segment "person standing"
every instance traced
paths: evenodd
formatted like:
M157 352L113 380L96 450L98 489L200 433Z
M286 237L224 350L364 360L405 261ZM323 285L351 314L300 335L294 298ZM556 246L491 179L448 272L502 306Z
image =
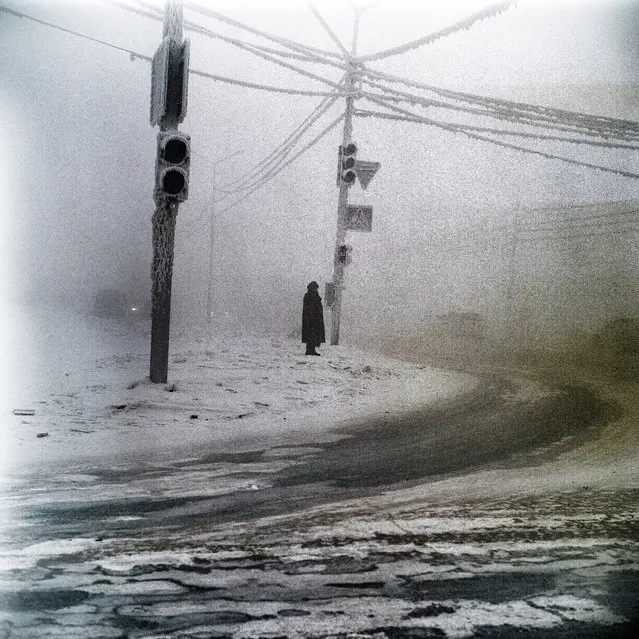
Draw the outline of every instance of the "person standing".
M306 293L303 299L302 328L302 342L306 344L306 355L321 355L315 350L319 345L325 342L325 331L322 302L318 292L319 286L317 282L313 281L308 284Z

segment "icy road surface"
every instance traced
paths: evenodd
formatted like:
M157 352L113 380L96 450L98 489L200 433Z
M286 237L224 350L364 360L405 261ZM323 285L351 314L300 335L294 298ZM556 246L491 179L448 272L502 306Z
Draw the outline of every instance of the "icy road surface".
M516 376L479 379L379 357L347 348L324 349L324 358L304 358L296 341L180 335L175 339L170 367L175 386L161 387L145 382L148 342L144 327L76 318L72 324L44 315L22 322L24 370L4 386L10 399L3 411L5 439L9 444L2 486L0 548L0 636L13 637L385 637L509 637L524 631L531 637L631 637L638 615L636 421L606 394L577 384L550 388ZM14 407L36 407L34 416L13 416ZM48 366L46 373L24 355L35 352Z

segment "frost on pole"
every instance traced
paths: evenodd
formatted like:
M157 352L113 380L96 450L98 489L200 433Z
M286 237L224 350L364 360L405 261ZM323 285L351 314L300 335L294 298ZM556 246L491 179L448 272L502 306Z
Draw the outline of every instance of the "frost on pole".
M179 0L167 0L165 7L163 26L163 37L168 37L173 38L181 42L183 38L183 31L182 27L183 21L183 13L181 3Z

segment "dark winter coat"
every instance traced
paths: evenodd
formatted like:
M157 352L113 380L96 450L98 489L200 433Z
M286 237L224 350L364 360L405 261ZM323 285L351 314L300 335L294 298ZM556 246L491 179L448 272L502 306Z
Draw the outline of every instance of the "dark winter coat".
M325 342L325 330L321 298L316 290L309 289L304 296L303 302L302 325L302 342L314 347Z

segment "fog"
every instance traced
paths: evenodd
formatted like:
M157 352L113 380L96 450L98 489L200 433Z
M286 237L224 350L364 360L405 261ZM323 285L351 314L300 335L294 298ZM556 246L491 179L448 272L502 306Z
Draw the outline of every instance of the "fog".
M517 225L534 230L581 215L628 215L639 206L636 179L522 153L421 124L359 117L353 124L360 158L382 162L369 188L351 187L350 202L373 205L373 233L348 232L354 258L346 273L341 336L347 342L386 345L425 333L447 312L474 312L484 317L491 337L509 335L540 344L595 328L609 318L635 314L638 278L637 226L606 233L606 222L577 237L569 232L513 232ZM150 297L151 231L156 130L149 123L150 63L126 51L152 56L162 37L162 24L107 3L6 0L3 6L125 49L120 50L0 11L1 198L0 244L3 298L21 302L54 304L90 311L99 290L120 289L143 304ZM330 282L336 224L335 154L341 141L341 125L252 195L238 203L219 188L241 178L283 141L322 99L260 91L190 74L187 118L179 128L192 136L189 200L180 206L176 235L172 314L175 326L206 322L211 219L213 215L213 316L215 328L291 334L298 330L302 296L309 281ZM639 121L639 6L632 2L522 2L513 8L430 45L371 64L374 69L448 89ZM399 45L442 28L490 4L485 2L424 3L380 1L362 14L357 52L363 55ZM226 44L186 30L191 42L191 68L244 81L298 89L324 90L321 84ZM337 49L304 2L219 2L208 4L234 19L263 31L325 49ZM551 141L528 144L549 153L628 171L637 171L637 151L568 145ZM347 2L317 2L317 7L340 39L350 48L354 12ZM185 8L185 18L242 40L258 42L254 37ZM341 98L301 143L299 149L344 110ZM310 71L338 82L340 70L301 64Z

